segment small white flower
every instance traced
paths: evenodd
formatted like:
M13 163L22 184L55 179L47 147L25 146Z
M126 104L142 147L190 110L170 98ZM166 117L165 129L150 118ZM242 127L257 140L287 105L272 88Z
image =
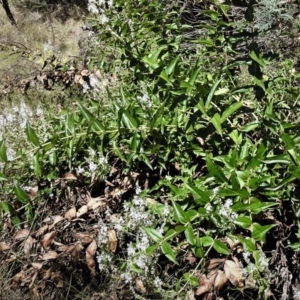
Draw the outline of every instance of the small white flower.
M107 18L105 14L102 14L100 17L100 22L101 24L105 24L108 23L109 19Z
M160 278L158 277L156 277L153 282L155 286L155 287L160 288L162 287L162 282Z
M90 1L88 5L88 9L91 13L95 14L99 14L99 9L97 7L95 3L91 2Z

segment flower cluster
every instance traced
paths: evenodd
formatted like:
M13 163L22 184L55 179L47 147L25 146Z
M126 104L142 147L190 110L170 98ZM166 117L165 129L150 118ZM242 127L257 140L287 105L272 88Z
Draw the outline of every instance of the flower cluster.
M34 110L29 107L22 99L19 104L14 106L11 108L6 108L1 112L0 117L0 141L4 139L5 135L5 142L7 149L6 153L8 161L13 161L16 156L17 151L19 151L22 143L26 143L27 139L25 132L27 122L35 120L40 122L38 123L43 123L44 115L43 110L39 107Z
M110 215L110 212L106 212L111 222L110 228L103 220L99 220L99 224L100 230L98 238L98 243L101 249L97 255L98 268L103 272L110 270L110 274L118 275L132 290L137 280L141 281L145 286L154 288L161 291L162 286L162 282L158 276L157 262L159 254L153 253L150 257L146 253L146 249L152 244L143 227L148 227L157 228L157 219L153 216L148 209L148 203L142 195L141 187L137 186L136 193L131 201L123 202L123 213L119 214L115 217ZM108 238L107 231L112 228L114 228L119 241L127 241L124 253L126 256L126 261L121 271L114 264L114 258L112 253L108 253L107 248ZM169 209L166 207L164 214L169 214Z
M85 160L84 166L80 166L76 169L79 174L83 174L85 176L89 176L94 174L98 172L104 173L105 170L106 172L108 168L108 164L107 160L101 153L97 152L91 148L89 148L87 154L88 155L84 158Z

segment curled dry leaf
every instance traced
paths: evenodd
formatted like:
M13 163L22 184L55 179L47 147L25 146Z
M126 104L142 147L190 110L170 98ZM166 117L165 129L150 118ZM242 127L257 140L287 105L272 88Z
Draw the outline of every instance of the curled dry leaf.
M233 285L239 288L243 287L244 286L243 279L242 269L240 265L235 262L231 260L226 260L224 264L224 268L225 274L226 276Z
M96 270L95 267L96 266L94 258L97 248L97 244L95 240L93 240L93 241L88 247L86 250L86 257L87 265L91 272L94 274Z
M8 244L4 242L0 242L0 253L2 251L6 251L10 249L10 245L8 245Z
M212 292L211 293L207 293L207 294L203 296L203 300L212 300L214 295Z
M76 207L72 207L72 208L68 210L65 214L65 218L69 220L70 220L76 217Z
M46 234L44 233L48 230L49 226L47 225L45 225L43 226L36 231L33 235L37 237L42 236L40 235Z
M87 205L83 205L78 211L76 215L78 217L82 216L83 215L88 212L88 206Z
M105 198L101 197L96 197L98 198L90 198L90 199L87 205L88 207L88 209L93 209L93 210L99 207L100 206L105 207L107 206L107 202L103 200Z
M55 216L53 221L53 225L55 225L60 222L64 220L64 217L58 215L56 216Z
M73 173L69 172L63 175L63 179L68 180L77 180L77 178Z
M42 268L43 264L43 263L38 262L34 262L31 264L34 269L40 270Z
M36 196L39 189L38 186L34 186L36 187L32 187L28 192L28 194L31 200L34 200Z
M80 254L83 248L81 244L77 244L76 246L75 244L73 251L71 253L72 260L75 266L77 265L80 258Z
M90 244L93 240L93 235L87 233L79 232L75 232L73 233L72 234L73 238L74 238L79 241L83 244Z
M23 240L27 238L29 234L29 230L27 229L23 229L21 230L16 234L15 239L18 240Z
M45 261L50 260L56 259L58 255L55 251L50 251L42 255L41 259Z
M34 243L35 240L30 236L27 236L29 237L25 240L24 245L24 252L26 257L28 258L30 256L30 252Z
M117 247L117 240L118 242L115 230L108 230L108 239L109 247L110 251L115 252Z
M53 231L51 232L46 234L43 238L41 242L42 245L44 249L46 249L51 245L56 234L55 231Z
M217 271L217 275L215 279L214 286L216 292L219 293L223 289L226 284L228 279L227 278L223 271L219 270Z
M213 270L218 269L223 265L226 259L220 258L215 258L210 260L207 267L207 271L209 271L209 272Z
M200 296L206 293L209 293L211 290L213 286L217 273L214 273L214 275L207 277L206 275L202 274L201 273L198 277L199 281L199 286L197 289L195 294L198 296Z
M12 285L16 286L16 284L17 286L20 282L24 277L24 273L25 272L21 271L15 275L12 279Z

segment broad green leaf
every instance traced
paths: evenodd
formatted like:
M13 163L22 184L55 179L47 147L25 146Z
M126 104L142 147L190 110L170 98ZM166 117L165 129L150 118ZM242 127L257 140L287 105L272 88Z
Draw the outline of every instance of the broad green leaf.
M39 146L40 144L38 137L33 129L29 124L27 121L26 128L26 134L29 141L35 146Z
M9 202L3 201L4 202L0 202L0 209L9 215L11 219L13 224L18 228L22 227L21 226L21 222L19 218L15 209L14 208Z
M201 242L204 247L208 247L214 244L214 242L213 238L212 238L209 236L205 236L200 238Z
M251 226L252 222L251 218L247 216L242 215L238 216L235 220L234 223L241 227L245 229L247 229Z
M222 89L218 89L218 90L214 92L214 96L222 95L225 94L229 93L229 89L227 88L220 88Z
M41 176L41 169L39 161L39 153L37 152L33 157L33 167L35 176L39 179Z
M222 113L221 121L222 123L230 116L236 111L243 106L243 103L241 102L237 102L232 104L224 111L223 115Z
M188 222L191 222L197 219L199 216L198 212L196 210L190 209L192 210L189 210L185 212L186 218Z
M7 149L5 144L3 140L0 143L0 159L5 163L7 163L8 159L7 158Z
M229 255L230 253L229 249L227 247L224 243L219 240L215 240L213 246L213 247L217 252L222 254Z
M199 278L190 274L191 273L185 273L183 276L183 277L190 285L195 287L199 286Z
M146 233L154 242L159 243L163 238L163 236L156 230L152 228L144 228L144 230Z
M4 174L0 172L0 181L7 181L7 179Z
M253 121L243 126L241 129L242 132L247 132L251 131L255 129L260 125L258 121Z
M176 58L172 60L165 70L167 71L165 72L169 75L171 75L173 73L179 59L179 56L176 57Z
M295 251L299 251L300 249L300 242L295 242L297 243L290 244L286 247L288 247L294 250Z
M210 104L214 95L215 92L219 84L221 83L222 79L219 79L212 87L206 100L205 104L205 108L208 109L210 106Z
M256 203L252 203L249 207L251 213L256 214L257 214L265 210L270 207L275 206L276 206L279 204L275 202L254 202Z
M282 155L270 156L272 157L267 157L264 159L260 161L266 164L277 164L275 163L282 164L290 164L291 160L290 162L289 156L285 154L280 154Z
M261 66L264 67L265 65L263 59L257 56L256 52L254 50L250 52L250 57Z
M211 120L211 124L212 123L219 134L222 135L221 117L220 116L218 113L216 113Z
M197 66L197 68L192 71L194 72L192 72L190 77L188 81L188 82L191 86L192 87L194 86L195 82L200 71L200 70Z
M239 134L239 131L235 129L235 130L232 131L229 135L235 143L235 144L240 145L242 142L242 134Z
M198 246L197 247L195 251L196 256L197 254L197 257L202 258L204 257L204 252L201 246L202 245Z
M159 76L161 78L167 82L169 84L171 84L172 83L169 77L168 76L167 72L165 71L167 70L162 70L162 71Z
M194 236L193 228L191 224L189 224L186 229L185 232L185 236L187 240L190 245L195 245L195 234Z
M77 100L78 105L80 109L80 110L84 116L84 117L87 121L87 122L91 124L93 130L98 131L103 131L105 130L105 126L96 118L94 116L91 112L87 109L78 101Z
M27 193L22 189L18 186L15 186L14 189L15 194L18 200L22 203L28 203L29 201L29 197Z
M178 262L176 261L176 257L170 244L166 242L163 242L161 245L162 252L164 253L169 260L178 265Z
M104 131L105 131L105 126L97 119L95 118L92 120L91 127L95 132Z
M146 250L146 255L150 256L159 246L159 244L157 244L155 245L149 246Z
M296 148L295 147L295 143L292 138L292 137L285 133L281 135L281 137L286 146L287 151L288 150Z
M173 200L172 202L174 210L174 216L175 220L176 220L181 223L184 224L188 222L186 215L184 211L180 206L180 205L176 203Z
M237 190L226 188L220 188L218 194L221 198L222 197L239 196L244 199L245 199L249 198L250 194L249 193L246 189L237 189Z
M144 271L140 268L135 264L131 264L130 269L136 273L141 273Z
M196 198L195 197L195 201L199 204L205 204L209 202L210 201L210 197L208 193L203 191L198 188L194 186L189 184L190 183L186 183L185 185L192 193Z
M138 123L136 119L126 110L123 110L122 115L122 119L125 125L128 129L134 129L138 127Z
M173 229L171 229L167 231L163 239L165 241L172 239L179 234L178 232Z
M298 155L296 151L294 150L296 149L291 149L287 150L287 151L291 158L293 162L296 166L299 166L300 164L300 160Z
M208 156L206 159L206 163L208 170L210 174L215 176L215 178L219 181L223 183L227 182L227 179L224 174L220 167L212 162L212 161Z
M261 225L257 223L253 223L252 226L252 238L253 238L257 241L261 241L265 242L265 236L268 231L272 228L278 225L274 224L262 226Z
M251 253L256 250L255 242L252 238L253 242L252 242L249 237L248 239L247 239L243 237L239 236L232 236L232 237L229 235L233 240L236 239L243 244L244 249L249 252Z
M178 233L180 233L184 231L186 227L182 225L176 225L175 227L175 231Z

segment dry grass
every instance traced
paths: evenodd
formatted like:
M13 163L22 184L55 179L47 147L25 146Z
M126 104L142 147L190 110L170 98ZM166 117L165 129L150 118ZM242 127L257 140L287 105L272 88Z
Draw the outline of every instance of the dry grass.
M80 55L80 48L78 43L86 37L81 28L83 21L84 15L78 18L78 13L72 18L67 19L64 23L57 15L60 11L49 12L49 14L41 13L33 10L17 8L11 4L11 9L17 22L18 28L10 24L3 9L0 9L0 77L2 82L9 77L11 78L18 77L21 73L23 77L42 67L31 59L37 53L47 56L47 46L51 48L54 54L62 63Z

